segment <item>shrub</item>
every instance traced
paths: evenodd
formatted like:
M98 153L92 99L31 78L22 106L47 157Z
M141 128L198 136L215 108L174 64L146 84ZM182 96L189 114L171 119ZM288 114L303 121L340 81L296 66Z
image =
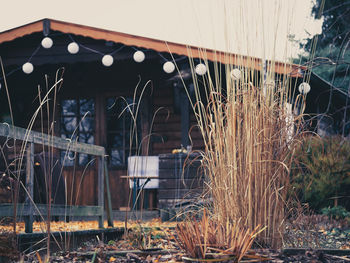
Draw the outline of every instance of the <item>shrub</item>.
M331 219L337 219L335 220L345 219L350 217L350 212L345 209L345 208L341 206L337 206L335 207L328 207L324 208L321 210L322 214L326 215Z
M320 211L321 208L341 204L349 209L350 181L350 142L344 138L336 136L325 138L313 137L305 137L297 148L291 172L292 184L302 202L309 203L310 207L316 211Z

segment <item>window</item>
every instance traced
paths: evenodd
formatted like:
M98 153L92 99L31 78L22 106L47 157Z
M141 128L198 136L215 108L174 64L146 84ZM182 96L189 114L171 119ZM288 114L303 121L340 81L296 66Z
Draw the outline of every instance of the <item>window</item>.
M126 166L128 156L137 154L141 139L141 125L139 119L136 122L136 126L134 123L133 112L135 115L137 105L134 104L132 98L126 98L124 99L111 97L113 98L107 98L106 107L107 131L107 153L109 156L109 162L110 166L118 167L119 166Z
M93 99L71 99L67 100L62 100L61 103L61 123L60 121L61 137L63 138L67 138L81 142L90 144L94 144L94 114L95 104ZM66 151L61 151L61 159L62 163L66 166L73 166L76 160L78 165L85 165L91 160L91 156L84 154L78 154L70 153L66 154Z

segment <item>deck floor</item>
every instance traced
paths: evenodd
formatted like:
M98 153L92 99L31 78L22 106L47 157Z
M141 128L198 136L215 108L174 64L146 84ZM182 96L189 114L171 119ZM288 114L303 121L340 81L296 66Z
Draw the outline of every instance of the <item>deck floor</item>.
M98 229L98 223L97 219L92 221L73 221L69 222L59 221L58 222L52 221L50 225L51 232L66 232L87 230L91 230ZM144 227L167 227L171 226L175 227L176 222L162 222L159 218L155 218L150 220L145 221L131 220L128 221L128 227L132 228L140 225ZM33 233L42 233L47 231L47 226L46 222L33 222ZM13 231L13 226L10 222L9 224L4 224L0 225L0 232L9 232ZM16 233L25 233L25 222L18 222L16 226ZM114 220L114 228L123 228L125 225L125 221ZM104 227L108 228L107 220L104 223Z

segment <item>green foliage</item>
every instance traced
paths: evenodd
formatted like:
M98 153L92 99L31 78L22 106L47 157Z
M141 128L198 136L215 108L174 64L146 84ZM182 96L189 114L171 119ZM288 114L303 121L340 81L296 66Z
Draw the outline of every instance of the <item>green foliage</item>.
M345 219L349 217L350 217L350 212L346 210L343 206L338 206L334 207L328 207L324 208L321 210L322 214L327 215L330 219L334 219L338 220L341 219Z
M317 137L306 137L300 144L296 150L295 158L291 170L291 179L293 187L296 191L298 196L302 202L309 203L310 207L317 211L324 207L332 206L337 203L342 204L348 208L350 204L349 200L350 192L350 142L342 137L331 137L322 139Z
M316 50L316 54L315 57L321 58L325 58L329 59L320 63L316 62L316 66L313 68L313 72L317 74L326 80L334 85L335 87L343 89L345 92L349 88L350 78L349 70L350 56L350 48L346 51L342 50L338 47L332 46L334 47L329 47L321 49Z
M316 4L312 11L314 16L317 18L323 1L324 1L324 5L322 15L324 22L322 28L322 33L318 41L318 45L322 48L329 46L330 44L336 46L340 46L343 40L348 32L349 28L350 14L350 0L331 0L333 1L325 0L316 0Z
M133 228L127 233L126 238L133 247L136 248L143 250L153 248L157 248L160 244L159 240L164 239L166 238L166 234L161 230L158 228L144 228L140 226L141 227L137 227Z
M350 79L350 44L347 50L341 48L337 46L330 46L322 48L318 47L316 48L315 53L314 60L308 62L309 57L305 56L300 56L298 59L294 60L295 63L308 64L312 65L312 71L318 75L325 80L332 84L332 85L345 91L347 91L349 87Z
M321 15L324 20L322 27L322 34L317 36L317 43L314 56L315 61L312 61L312 71L336 87L347 91L350 85L350 47L349 43L350 39L349 29L350 13L350 0L334 0L330 1L326 0L316 0L315 5L312 12L316 19L319 17L319 12L322 6L322 2L324 1L323 11ZM311 47L314 40L309 38L305 46L305 51L312 53ZM299 57L299 59L294 62L298 63L300 61L305 62L310 60L309 55L304 57Z
M109 240L108 242L108 246L109 245L111 246L116 245L116 241L112 240Z

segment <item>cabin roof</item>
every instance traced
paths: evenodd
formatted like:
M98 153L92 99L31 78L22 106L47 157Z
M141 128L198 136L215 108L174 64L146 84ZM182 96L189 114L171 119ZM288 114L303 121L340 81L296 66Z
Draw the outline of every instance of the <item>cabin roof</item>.
M154 50L160 52L165 52L180 55L189 56L195 58L207 59L213 61L217 61L224 64L232 64L238 66L247 66L255 69L256 70L261 70L263 66L262 59L229 53L197 47L144 37L127 34L93 27L45 18L22 26L5 31L0 33L0 44L14 40L34 33L43 32L49 30L91 38L98 40L112 41L116 43L120 43L128 46L132 46ZM304 71L308 68L299 65L280 62L275 62L274 71L279 74L289 74L293 77L302 77L302 71Z

